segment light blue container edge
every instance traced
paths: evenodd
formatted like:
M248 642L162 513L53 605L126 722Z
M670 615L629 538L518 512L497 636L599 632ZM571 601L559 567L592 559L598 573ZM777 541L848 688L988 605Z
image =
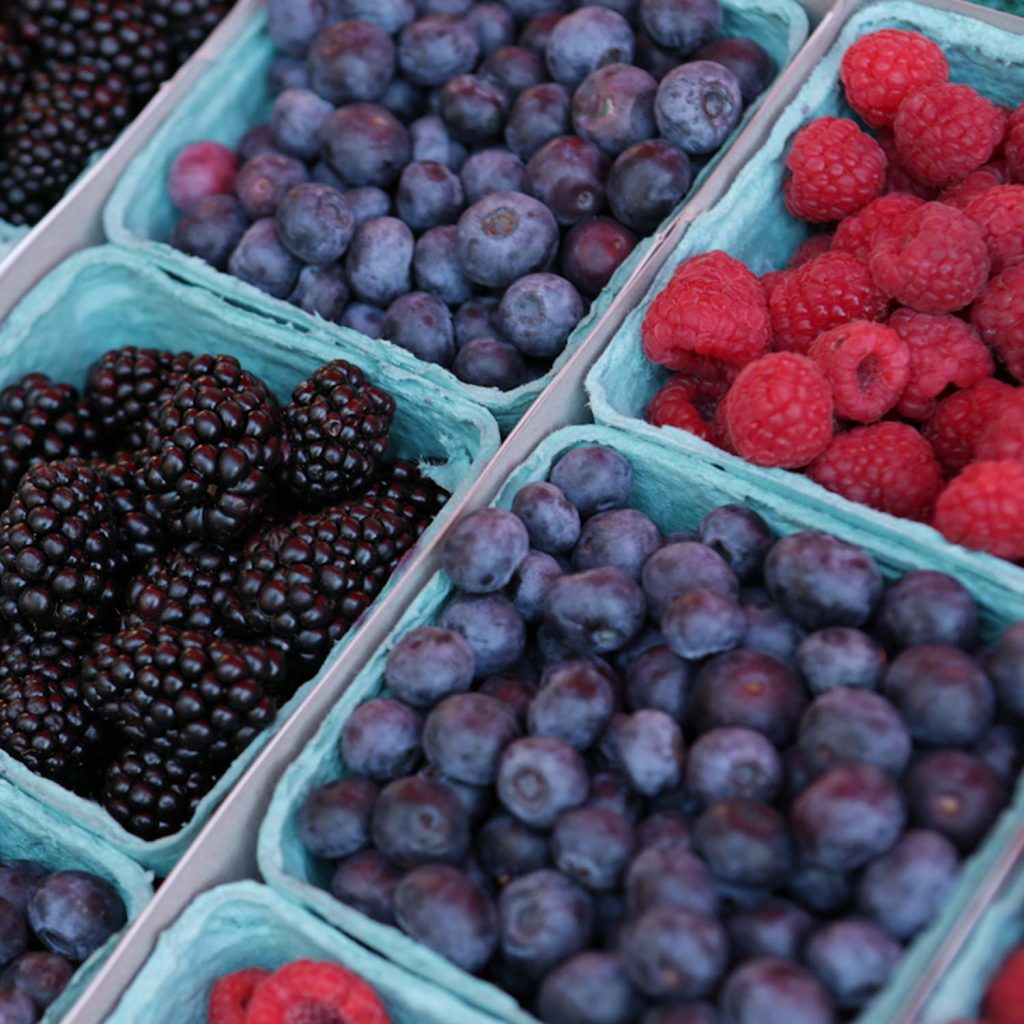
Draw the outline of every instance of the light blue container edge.
M174 280L166 272L123 249L109 245L86 250L68 259L33 289L11 313L0 333L0 387L30 369L47 369L56 380L64 379L61 366L39 366L34 360L32 336L36 324L60 310L60 301L92 284L104 274L116 272L145 289L141 309L166 299L172 319L195 317L203 324L223 324L225 332L237 330L242 347L263 346L294 375L293 385L314 368L334 358L348 357L365 369L370 379L390 389L399 403L399 417L407 415L452 460L447 467L424 465L422 469L452 491L452 498L417 544L417 550L427 544L498 448L499 438L496 423L488 412L459 395L446 394L419 375L397 369L374 353L350 352L298 331L292 336L287 329L234 306L206 290ZM99 805L37 775L0 750L0 774L61 816L91 831L120 852L162 876L168 873L215 809L274 734L322 678L340 661L359 624L336 644L317 676L303 684L280 710L273 726L257 736L200 804L191 822L171 836L148 842L126 831ZM128 343L160 345L161 338L124 336L135 327L113 327L106 348ZM374 604L386 599L402 575L401 565ZM134 309L124 314L130 324L138 313ZM101 293L89 300L103 306ZM277 387L279 399L288 397Z
M163 241L169 233L170 204L163 184L174 154L187 142L211 137L232 145L265 111L264 83L273 48L265 34L265 14L261 11L211 68L197 82L190 95L167 120L125 172L104 210L104 227L109 240L137 251L177 274L270 317L324 333L329 339L362 346L379 344L365 336L305 312L209 266L203 261L176 251ZM424 362L390 342L384 343L394 363L462 393L491 411L505 434L510 430L601 319L655 240L653 235L640 242L590 308L545 376L507 392L462 383L449 370ZM796 0L724 0L727 33L753 35L770 53L782 71L806 39L809 27L806 13ZM745 114L738 128L696 179L687 197L693 196L760 105L763 96ZM235 101L242 82L250 80L257 75L260 87L243 96L241 108ZM686 205L686 199L663 223L668 224ZM161 230L155 230L155 220L161 221Z
M443 573L437 573L328 716L314 738L280 779L259 834L258 865L268 884L306 906L347 933L418 974L430 978L480 1008L514 1024L537 1024L512 997L479 978L472 977L394 928L379 924L336 900L321 885L329 873L305 854L292 821L307 793L343 774L336 741L344 722L358 705L380 692L385 661L391 648L408 630L433 622L453 590ZM565 451L584 444L607 444L628 456L634 468L634 492L630 504L645 510L664 531L695 526L710 509L726 502L742 502L755 509L780 533L803 529L831 530L873 552L888 577L917 568L944 568L935 558L923 558L837 524L812 517L782 494L763 492L709 464L686 458L649 441L607 426L591 425L561 429L545 439L504 484L494 504L507 508L520 487L532 480L546 478L552 464ZM966 863L960 882L939 918L915 941L887 988L858 1019L859 1024L890 1024L892 1012L971 899L981 880L1024 820L1024 780L1010 805L979 850ZM976 598L986 606L983 624L988 635L1024 616L1024 597L1011 600L996 589L973 586Z

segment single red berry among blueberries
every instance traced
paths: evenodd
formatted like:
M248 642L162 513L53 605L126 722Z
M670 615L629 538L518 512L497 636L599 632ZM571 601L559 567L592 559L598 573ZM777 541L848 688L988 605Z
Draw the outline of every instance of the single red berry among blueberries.
M1013 461L979 461L968 466L946 486L938 498L934 519L934 526L950 541L1014 561L1024 559L1024 531L1019 527L1024 515L1024 463Z

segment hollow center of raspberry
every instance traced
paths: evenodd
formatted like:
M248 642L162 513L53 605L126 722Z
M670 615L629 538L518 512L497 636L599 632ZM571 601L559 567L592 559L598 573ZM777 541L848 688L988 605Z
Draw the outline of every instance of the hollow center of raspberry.
M283 1024L346 1024L345 1020L337 1010L327 1005L317 1001L303 999L289 1007L284 1016Z
M881 363L876 355L873 353L866 356L858 365L856 371L856 377L859 390L863 393L870 393L877 387L882 373Z

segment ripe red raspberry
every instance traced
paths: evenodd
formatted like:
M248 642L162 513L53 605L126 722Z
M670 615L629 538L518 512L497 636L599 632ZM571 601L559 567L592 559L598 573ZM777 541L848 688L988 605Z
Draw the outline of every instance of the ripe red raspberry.
M976 447L976 460L1014 460L1024 462L1024 389L1016 389L1000 402L979 434Z
M828 251L832 246L833 235L829 233L812 235L803 241L788 262L787 269L795 269L807 263Z
M845 218L837 227L832 243L832 249L847 252L868 264L873 246L882 240L902 231L911 213L924 204L924 200L917 196L896 192L879 197L860 211Z
M719 404L729 387L729 380L722 376L717 380L697 377L687 374L676 374L665 383L652 399L647 409L646 420L654 426L670 425L688 431L712 443L716 440L712 424Z
M818 334L856 319L877 320L883 318L888 309L888 299L875 283L866 265L847 253L830 251L773 282L768 293L768 298L776 349L805 353Z
M738 365L682 350L674 354L669 368L675 371L677 376L686 377L695 381L705 381L727 385L734 380L740 369ZM727 387L722 386L723 395Z
M901 104L894 123L894 134L902 163L919 180L940 188L953 184L988 162L1003 137L1006 126L1006 115L1002 110L969 86L942 82L926 87L914 93Z
M934 202L925 204L908 215L901 232L882 238L872 249L869 266L878 286L901 303L921 312L938 313L959 310L970 304L982 291L988 278L990 262L981 228L958 210Z
M360 976L335 964L306 961L296 961L280 968L254 991L247 1011L246 1024L289 1024L301 1021L336 1021L340 1024L390 1024L390 1017L374 990Z
M797 269L795 268L786 268L788 270L772 271L762 274L759 279L764 293L770 305L773 290L788 277L789 269Z
M972 387L955 392L942 400L923 428L923 434L931 444L945 472L949 475L955 474L975 460L979 437L1004 399L1014 393L1010 386L993 378L988 378Z
M994 160L970 174L961 181L944 190L939 197L942 203L963 210L973 199L995 187L1009 182L1009 170L1004 160Z
M849 119L826 117L812 122L797 132L786 160L791 174L784 183L784 196L787 208L795 217L817 223L836 221L862 208L883 193L885 182L886 159L878 143Z
M1024 103L1009 115L1005 145L1005 155L1007 160L1010 180L1017 183L1024 183Z
M909 378L910 349L897 332L891 328L872 321L854 321L823 333L811 344L808 355L819 365L832 387L834 410L838 417L862 423L874 423L893 408L900 399Z
M971 310L971 321L1012 375L1019 381L1024 381L1024 261L1006 269L991 280Z
M847 51L842 59L841 76L847 100L854 111L871 126L878 128L891 126L902 101L922 87L947 81L949 76L949 66L943 51L936 43L917 33L901 30L887 29L870 34L856 41Z
M890 132L881 131L877 139L887 159L885 194L896 193L911 194L928 201L937 197L937 189L920 181L905 167L900 158L894 137Z
M207 1012L208 1024L246 1024L246 1011L256 987L265 979L269 977L269 972L262 969L254 968L239 971L218 979L212 990L208 1001Z
M765 296L757 278L744 264L720 250L690 258L679 267L666 287L653 301L643 321L642 334L645 356L654 363L671 366L680 353L691 353L742 364L768 351L771 343L771 328Z
M795 468L806 465L825 449L833 433L831 386L815 363L806 357L793 353L772 353L752 362L742 370L729 390L723 403L724 424L730 441L739 455L756 465Z
M983 551L1014 561L1024 559L1024 532L1020 525L1024 517L1024 464L1016 461L979 461L968 466L946 486L938 498L933 525L949 540L969 548Z
M1020 1024L1024 1019L1024 947L1020 947L1008 956L991 982L984 1001L984 1008L989 1024Z
M929 518L942 484L941 470L930 445L912 426L896 422L883 422L858 428L834 437L828 448L807 468L808 476L824 487L848 499L900 517L918 519Z
M964 214L978 225L988 249L992 274L998 274L1008 265L1024 255L1024 185L1007 184L991 188L970 201L964 209Z
M910 369L909 378L898 406L900 414L910 419L925 420L935 412L939 399L949 387L969 388L990 377L994 371L992 356L975 330L963 320L947 314L924 314L901 308L889 318L889 324L907 343L910 353Z

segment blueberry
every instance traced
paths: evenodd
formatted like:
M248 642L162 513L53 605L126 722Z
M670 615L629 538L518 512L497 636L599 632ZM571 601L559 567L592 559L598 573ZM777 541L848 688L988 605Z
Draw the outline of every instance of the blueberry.
M905 650L893 660L886 674L884 691L901 712L914 739L929 746L969 746L977 742L991 725L995 709L995 690L987 676L967 654L955 647L939 644L923 644Z
M527 711L536 693L536 685L526 679L510 675L495 675L484 681L479 687L479 691L498 700L511 710L521 725L525 723Z
M0 898L24 913L31 897L40 881L50 872L45 866L37 862L28 860L10 860L0 862Z
M725 560L741 582L748 583L758 576L764 561L775 540L774 534L761 516L742 505L730 504L718 507L704 517L698 527L698 534L701 542L715 551Z
M235 184L236 193L247 216L254 220L272 216L281 200L290 189L309 180L307 172L302 163L291 157L278 153L266 153L255 156L246 162L239 171Z
M589 518L583 526L579 540L573 552L573 566L578 572L609 566L617 568L635 580L639 579L644 565L653 553L662 546L662 533L647 515L635 509L625 508L599 513Z
M633 983L650 998L690 1000L700 998L712 990L726 969L728 958L728 943L724 930L716 920L679 907L663 906L648 911L627 925L621 944L625 967Z
M432 862L456 864L462 861L468 849L470 837L468 816L463 805L451 789L438 781L418 776L410 776L390 783L381 791L373 811L371 826L374 846L390 860L401 866L409 867Z
M395 47L388 33L378 25L369 21L347 20L333 24L319 33L312 45L309 56L310 81L313 89L333 106L359 101L374 101L380 98L390 83L395 71Z
M563 10L553 9L547 9L530 17L519 33L518 44L542 57L545 55L550 34L554 27L564 15Z
M608 283L619 267L637 245L637 239L627 228L612 218L599 216L590 218L575 225L565 238L561 254L561 271L585 297L595 298Z
M782 538L771 548L765 563L765 579L768 590L784 612L811 630L836 625L860 627L872 617L882 596L883 582L876 562L869 553L828 534L816 531L807 531Z
M289 296L288 301L306 312L332 322L337 322L345 310L349 296L346 277L340 264L330 264L323 266L307 265L302 269L295 287Z
M554 583L564 575L562 569L557 560L550 555L540 551L531 550L518 567L508 586L507 593L527 623L536 623L541 619L544 607Z
M588 783L585 764L580 754L565 741L552 736L530 736L515 741L505 748L499 764L497 783L498 796L505 808L526 824L535 828L549 828L562 813L584 803L588 794Z
M632 713L615 731L615 760L636 792L650 797L675 789L681 781L684 756L683 738L679 725L663 711L645 709Z
M352 214L354 228L357 228L368 221L385 217L391 212L391 201L389 195L384 191L373 186L367 186L348 190L343 196Z
M529 378L528 370L519 351L507 341L492 335L484 335L473 339L460 349L452 364L452 372L462 381L472 385L509 391L527 382Z
M529 710L528 717L529 730L532 735L557 737L583 752L596 742L608 724L615 706L615 692L607 672L586 658L562 663L545 675L543 683Z
M499 898L499 912L502 950L506 958L518 964L532 976L538 979L559 963L587 947L594 927L594 907L591 899L584 889L560 873L550 869L542 869L513 879L504 887Z
M788 667L776 658L763 652L746 649L740 649L711 658L698 672L692 695L693 714L699 727L704 730L725 726L740 726L762 732L776 746L782 746L793 737L805 699L802 687Z
M900 837L906 821L906 808L898 786L886 772L871 764L845 763L834 767L806 788L795 801L791 813L794 832L809 861L830 870L847 871L861 867L890 850Z
M269 91L275 97L289 89L296 89L307 90L309 86L309 70L307 60L282 54L273 60L267 74L267 83Z
M378 25L391 35L397 32L416 18L416 5L414 0L335 0L337 8L336 20L356 20L372 22Z
M690 683L690 670L687 664L679 658L664 644L659 644L640 654L630 665L625 676L625 701L630 710L653 709L663 711L681 723L684 719Z
M472 513L460 521L450 533L444 544L443 563L445 570L455 586L468 593L488 593L500 590L508 583L514 572L529 550L529 535L520 518L511 512L491 508Z
M409 130L412 143L412 159L416 161L430 161L440 163L456 172L460 169L466 158L466 149L452 137L442 119L436 114L429 114L419 118L411 124Z
M416 706L429 707L447 696L468 690L472 683L475 667L474 652L463 636L453 630L435 627L422 627L408 633L389 654L384 671L387 684L396 695Z
M723 12L720 0L640 0L640 21L655 41L661 45L688 54L715 37L721 29L723 21Z
M497 192L486 196L468 208L458 221L458 252L464 271L475 282L487 287L504 288L526 274L544 269L554 254L558 240L557 225L550 211L534 198L518 192Z
M744 610L735 599L708 589L693 589L675 599L669 607L661 621L662 631L669 647L682 658L699 659L733 649L741 643L746 632L747 620Z
M736 911L727 922L727 928L734 955L739 959L749 959L765 956L779 957L786 959L799 959L805 939L813 927L814 919L805 911L791 902L781 899L774 899L759 908Z
M411 130L411 125L423 112L423 94L417 87L403 78L397 78L392 80L383 94L378 98L377 102L404 123L410 126L410 133L413 145L413 158L416 159L416 141Z
M353 292L359 299L384 308L411 289L410 273L414 249L414 238L410 229L402 221L392 217L379 217L362 223L356 230L346 256L345 266Z
M226 269L230 257L249 225L249 220L239 202L232 196L216 195L202 199L181 215L171 235L170 244L175 248L190 255L199 257L220 271Z
M278 234L283 244L299 259L308 264L319 265L331 263L339 259L348 247L354 232L354 222L350 208L340 193L328 186L315 183L304 183L293 188L282 198L276 212Z
M484 786L494 781L500 756L504 748L520 734L514 714L496 699L479 693L465 693L448 696L429 713L424 727L423 748L430 762L452 779L475 786Z
M997 775L1009 783L1015 781L1020 770L1022 759L1022 738L1018 729L1013 725L1006 723L998 723L993 725L971 751L979 757L995 771Z
M421 758L420 744L423 724L420 714L401 701L387 698L378 698L366 702L355 709L343 726L340 738L340 751L344 764L352 774L379 781L395 779L414 770Z
M561 488L583 517L626 505L632 491L633 473L629 462L613 449L602 446L578 447L565 454L556 462L549 475L550 482Z
M562 225L571 225L602 210L606 201L605 186L610 165L609 157L591 141L571 135L563 135L548 142L531 157L526 168L526 191L546 205Z
M856 687L874 690L879 688L885 672L887 659L883 650L872 638L862 631L848 627L830 627L810 634L801 642L796 653L797 666L812 693L822 694L838 687Z
M695 59L715 62L725 67L735 75L739 84L744 104L749 104L768 88L776 72L776 66L770 55L753 39L746 37L734 37L717 39L702 46L694 55Z
M385 188L391 185L411 158L411 141L408 131L396 117L383 107L370 103L351 103L336 110L326 122L323 132L323 154L326 161L350 186L375 186Z
M792 849L784 816L770 804L748 799L733 799L710 806L696 821L693 831L693 845L718 879L731 884L760 888L776 886L787 877L792 861Z
M977 605L969 591L953 577L941 572L916 571L908 573L890 587L883 598L878 613L878 631L888 645L897 649L925 644L944 644L969 649L977 642Z
M38 1019L37 1009L30 998L25 993L9 987L0 987L0 1023L5 1024L34 1024Z
M739 593L739 586L735 575L721 556L705 545L695 542L682 542L665 546L651 556L644 565L641 580L653 617L660 621L674 600L691 590L702 589L715 591L727 597L735 598Z
M645 235L652 233L683 199L689 190L693 175L687 153L663 140L652 139L633 144L618 155L611 168L607 182L608 203L614 216L627 227Z
M421 14L433 14L468 15L473 4L473 0L420 0L419 9Z
M618 955L605 952L589 951L580 954L558 966L545 977L538 995L538 1012L541 1020L549 1024L631 1024L640 1008L640 1001L629 980Z
M523 522L529 535L530 543L538 550L552 554L562 554L573 548L579 538L581 526L579 513L560 488L554 484L539 481L529 483L520 488L513 500L512 510Z
M276 48L283 53L295 57L305 56L313 39L327 22L329 10L326 0L268 0L267 26L270 37Z
M676 50L663 47L654 41L647 32L639 31L636 36L635 55L634 63L645 70L659 81L666 75L680 65L680 57Z
M480 76L500 89L512 101L527 89L542 84L547 80L544 64L540 57L531 50L521 46L510 45L501 48L488 56L480 66Z
M16 990L29 998L40 1012L45 1011L63 992L74 974L74 968L64 957L48 952L29 952L20 956L4 973L0 981L3 987Z
M496 192L523 191L525 178L525 166L517 156L504 149L486 149L469 157L462 166L460 175L467 202L473 204L488 195Z
M8 964L27 950L29 938L23 913L19 908L5 900L0 899L0 966Z
M551 852L555 864L564 874L591 890L609 890L616 887L635 847L635 835L631 824L626 818L609 809L587 806L568 811L558 819L552 834Z
M495 594L459 598L447 606L442 613L439 624L460 634L465 638L474 654L476 676L480 678L505 671L520 661L525 650L525 623L513 604L505 597Z
M855 1010L862 1008L886 983L902 953L901 946L870 921L847 919L831 922L817 930L808 938L805 955L808 965L825 984L840 1009Z
M642 1018L640 1024L720 1024L720 1019L715 1009L705 1002L697 1003L667 1003L658 1005L649 1010Z
M815 914L834 914L846 908L853 898L852 880L850 875L841 871L833 871L802 861L795 868L787 882L787 889L790 895L804 907Z
M985 655L984 664L987 672L995 687L1001 706L1011 714L1018 718L1024 717L1024 622L1013 624L1003 632L999 639Z
M383 328L383 333L386 338L424 361L446 366L450 364L455 354L454 327L450 311L440 299L426 292L410 292L392 301L386 312Z
M721 65L708 61L694 61L680 66L666 75L659 85L655 102L655 115L659 131L665 139L691 155L701 155L711 153L718 149L737 125L742 113L742 98L739 83L731 71Z
M281 152L303 160L312 160L319 154L321 134L327 119L333 112L332 105L308 89L290 88L281 93L276 99L271 109L270 124L274 144Z
M570 334L582 318L586 310L585 304L572 284L558 275L547 273L529 274L513 284L502 297L498 312L499 322L503 335L525 355L545 359L553 359L562 351Z
M810 971L793 961L774 957L760 957L743 962L728 976L720 993L719 1006L723 1019L731 1024L764 1024L768 1021L784 1021L788 1024L834 1024L836 1018L832 1002L826 990Z
M583 654L605 654L621 647L636 635L643 626L646 610L643 592L633 579L615 567L603 567L565 576L555 583L550 593L544 615L544 622L569 648Z
M467 816L471 826L477 825L491 812L493 803L491 787L474 785L457 780L447 775L435 764L430 763L420 768L417 773L420 777L438 782L450 790L460 802Z
M276 152L269 124L260 123L251 127L242 138L238 147L238 156L243 161L247 161L256 156L266 153Z
M498 814L487 821L481 828L477 838L477 851L484 868L499 884L504 885L513 878L539 870L547 865L549 852L548 838L545 833L532 829L515 818L505 814Z
M467 145L482 144L501 135L510 101L503 89L480 76L467 74L455 77L447 82L440 93L440 115L454 138Z
M444 225L427 230L416 242L413 260L413 271L417 288L434 296L448 305L457 305L468 300L472 294L472 283L465 276L458 261L456 245L456 226Z
M780 610L765 591L760 588L747 588L740 593L740 602L745 612L747 623L742 646L767 653L795 668L797 651L806 634L803 629Z
M228 260L228 271L235 277L277 298L287 298L296 285L303 264L282 244L275 220L270 216L256 221L245 231Z
M447 865L433 864L420 867L406 875L396 888L394 902L396 920L404 932L467 971L479 971L492 956L498 944L497 914L491 899L480 885L461 871Z
M375 850L364 850L341 861L337 866L332 876L329 888L335 898L374 919L386 924L394 924L394 892L404 873Z
M547 143L569 133L571 125L571 92L566 86L556 83L543 83L529 88L516 98L508 116L505 131L505 140L510 150L522 160L527 161Z
M644 804L630 788L626 779L617 770L597 771L591 776L589 794L586 806L611 811L634 825Z
M375 306L360 302L351 302L338 319L339 324L371 338L379 338L383 336L383 328L385 311Z
M733 799L772 801L781 791L783 779L783 762L775 748L761 732L741 727L724 727L709 731L697 738L690 749L687 762L686 783L690 793L706 807Z
M79 871L55 872L42 880L29 901L27 912L28 923L37 938L47 950L58 954L75 963L83 962L125 924L127 918L123 902L113 887L106 881L94 875Z
M629 865L625 880L625 890L628 909L631 917L637 917L652 909L663 906L679 907L710 918L718 916L719 901L714 881L704 861L691 852L688 838L665 838L640 850Z
M298 829L300 840L307 851L316 857L335 859L346 857L358 851L369 844L371 814L378 795L377 785L365 779L352 777L339 780L317 788L308 795L298 816Z
M566 0L505 0L505 4L518 22L524 22L534 18L543 13L554 12L563 13L568 7Z
M414 231L420 231L456 220L463 207L464 197L461 183L457 175L445 166L434 162L413 162L406 167L402 173L396 194L396 204L399 215Z
M481 53L485 56L512 42L515 37L515 22L504 4L493 2L474 3L467 13L467 17L477 32Z
M455 76L472 71L479 59L480 45L476 30L470 20L450 14L432 14L420 18L402 29L398 47L398 64L404 76L417 86L440 86Z
M595 69L613 63L632 63L635 38L628 21L620 14L605 7L590 6L581 8L562 18L551 31L546 50L547 66L552 78L559 83L575 88Z
M654 99L659 85L646 71L628 64L609 64L592 71L576 90L572 104L572 119L575 133L594 143L614 157L631 146L651 138L656 132L654 117Z

